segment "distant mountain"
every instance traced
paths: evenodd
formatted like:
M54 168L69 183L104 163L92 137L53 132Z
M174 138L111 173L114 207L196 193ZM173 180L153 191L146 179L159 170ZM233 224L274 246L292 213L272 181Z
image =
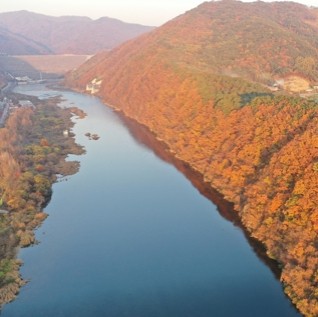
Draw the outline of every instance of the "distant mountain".
M318 316L318 209L318 138L318 107L317 103L318 88L318 9L291 2L264 2L244 3L232 0L224 0L205 3L158 28L107 53L98 54L67 77L66 84L81 90L87 89L97 94L106 102L147 127L166 143L172 153L201 174L206 182L221 192L234 206L250 235L263 242L269 256L277 261L282 269L281 278L285 291L301 312L307 316ZM307 90L317 95L310 100L287 96L286 90ZM288 88L292 79L298 87Z
M6 29L10 32L26 38L33 42L40 43L50 52L56 54L94 54L99 51L104 50L108 50L118 45L143 33L150 31L152 27L135 24L126 23L112 18L105 17L95 20L85 17L68 16L58 17L47 16L26 11L0 13L0 27ZM30 49L29 53L25 52L21 54L35 54ZM43 54L48 53L43 50Z
M4 28L0 27L0 54L19 55L26 55L33 54L31 55L47 54L52 53L50 49L39 43L37 43L20 35L14 34Z

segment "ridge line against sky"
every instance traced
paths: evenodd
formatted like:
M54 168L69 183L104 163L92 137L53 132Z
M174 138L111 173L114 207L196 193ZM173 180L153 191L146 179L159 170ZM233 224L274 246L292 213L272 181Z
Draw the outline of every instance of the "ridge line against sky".
M157 26L161 25L175 17L183 13L196 7L205 0L115 0L79 0L75 1L55 0L1 0L0 12L5 12L26 10L47 15L56 16L74 15L77 16L87 16L93 19L97 19L104 16L121 20L126 22ZM318 7L318 0L297 0L296 2L310 6L314 6ZM273 2L270 0L266 0L263 2ZM250 2L252 1L242 0L245 2ZM280 0L284 2L289 0Z

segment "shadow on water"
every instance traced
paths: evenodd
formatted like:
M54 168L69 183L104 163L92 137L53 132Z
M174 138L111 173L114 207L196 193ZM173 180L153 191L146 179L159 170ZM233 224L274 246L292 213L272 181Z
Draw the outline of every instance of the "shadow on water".
M130 134L142 145L152 150L157 157L166 162L172 165L185 176L200 193L202 195L211 201L216 206L219 213L222 217L229 221L235 226L241 229L246 239L259 259L268 266L278 281L280 280L281 272L278 262L268 257L266 253L266 250L263 244L249 235L249 233L242 223L237 213L233 208L233 204L225 200L222 194L211 187L208 183L204 182L203 177L200 173L196 171L187 163L176 158L169 150L165 143L157 139L153 133L145 126L132 119L128 118L122 112L117 112L118 116L128 129Z

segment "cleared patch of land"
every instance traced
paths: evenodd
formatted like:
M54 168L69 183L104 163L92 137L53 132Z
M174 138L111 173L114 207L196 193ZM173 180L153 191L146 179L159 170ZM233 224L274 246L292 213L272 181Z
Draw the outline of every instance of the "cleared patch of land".
M285 77L284 89L291 92L298 93L302 91L305 91L310 88L310 84L309 81L304 78L297 76L290 76L286 78Z
M15 56L15 58L22 60L26 62L34 68L39 71L45 73L64 74L69 71L77 68L78 67L91 57L91 55L24 55L20 56Z

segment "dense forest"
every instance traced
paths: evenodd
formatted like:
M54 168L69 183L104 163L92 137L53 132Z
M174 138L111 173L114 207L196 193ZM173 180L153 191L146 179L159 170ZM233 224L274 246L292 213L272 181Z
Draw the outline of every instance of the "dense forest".
M49 200L52 192L51 187L53 182L57 181L57 174L66 175L75 173L78 168L78 162L64 161L68 154L82 154L84 149L76 145L73 138L63 136L63 130L71 128L72 124L70 119L72 115L72 109L62 109L56 106L57 100L50 100L45 102L32 98L35 107L19 108L12 113L6 122L5 127L0 129L0 257L0 305L12 300L18 292L20 287L24 283L19 276L19 267L22 263L15 258L15 250L17 246L24 247L35 242L33 230L46 218L46 214L41 211ZM24 96L12 95L11 97L17 101Z
M264 243L269 257L277 261L281 269L281 281L286 293L301 312L307 316L318 316L318 200L317 196L318 170L318 107L314 94L310 100L300 98L283 88L273 93L273 83L286 80L291 75L305 80L313 88L318 77L318 10L290 2L266 3L262 2L244 3L237 1L207 2L169 22L159 29L121 46L108 53L99 54L67 77L66 84L84 91L86 85L96 79L102 82L97 94L106 102L147 127L168 145L171 152L202 174L206 182L223 194L228 201L232 202L244 225L252 236Z

